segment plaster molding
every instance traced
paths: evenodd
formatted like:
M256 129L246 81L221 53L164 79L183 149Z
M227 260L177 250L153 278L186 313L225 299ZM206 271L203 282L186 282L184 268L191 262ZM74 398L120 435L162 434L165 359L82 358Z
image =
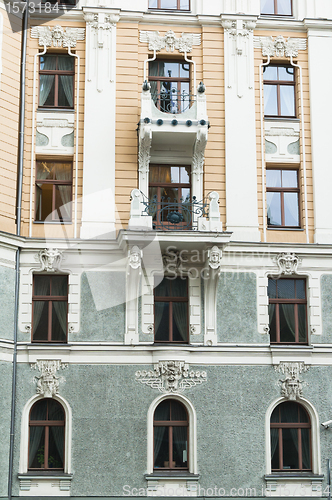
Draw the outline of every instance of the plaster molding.
M222 254L222 250L218 247L217 246L213 246L212 248L208 250L208 263L210 268L214 270L219 269L221 265Z
M143 252L136 244L128 250L126 280L126 323L125 344L139 343L138 324L138 303L140 280L142 272L142 264Z
M55 374L61 369L65 369L68 365L63 363L59 360L38 360L33 364L31 364L31 368L36 370L38 369L40 373L40 376L35 376L34 379L37 383L36 392L41 395L45 397L50 398L58 394L60 382L65 381L64 377L59 377Z
M205 326L204 345L211 346L217 344L217 331L216 308L217 291L220 273L221 273L221 268L222 250L215 245L208 250L206 265L205 266L206 270L204 284L204 300L205 322Z
M41 154L65 154L72 155L74 152L74 139L73 135L74 131L74 113L66 112L67 111L57 112L47 111L38 111L36 117L36 153ZM68 143L64 142L64 138L69 136L73 139Z
M182 261L180 252L181 251L172 249L172 251L168 251L162 254L162 260L164 271L167 275L167 273L176 274L182 266Z
M62 260L64 259L63 252L57 249L53 248L48 248L38 252L38 253L35 257L35 259L40 261L41 268L36 271L42 271L51 272L62 271L60 270Z
M302 263L302 261L295 253L287 252L283 252L273 258L273 262L278 266L279 270L279 275L291 275L297 273L298 265Z
M137 269L141 267L141 261L143 256L143 252L142 251L138 246L134 245L128 252L128 265L133 269Z
M199 372L189 368L189 365L183 361L160 361L154 365L154 369L149 371L145 370L135 372L136 380L151 387L158 390L163 393L182 393L186 389L199 385L207 381L207 375L205 371Z
M139 40L142 43L148 43L148 49L158 52L163 49L166 49L167 52L174 52L175 48L180 53L191 53L193 46L197 46L201 45L201 34L189 33L182 33L181 37L177 38L175 34L171 29L163 36L160 35L159 31L140 31L140 35Z
M254 36L254 48L261 48L262 52L262 56L267 57L286 57L288 58L297 57L299 50L306 50L307 46L307 42L306 38L292 38L290 37L286 40L282 35L278 35L274 40L272 36L268 37L262 37Z
M59 25L57 25L53 27L47 26L35 26L31 28L31 38L39 38L39 46L50 47L76 47L77 41L81 41L85 39L85 28L72 28L68 27L64 28Z
M140 190L147 196L148 194L148 183L149 171L150 155L152 140L152 135L151 126L145 125L140 128L139 141L138 163L139 181Z
M300 379L300 374L308 371L310 367L303 362L282 362L274 368L277 373L281 373L286 377L280 380L281 384L281 395L289 400L295 400L303 397L303 387L304 381Z
M206 127L205 128L201 127L197 132L194 147L192 161L192 186L193 194L198 198L196 199L201 199L203 194L203 177L204 171L205 151L207 143L208 137L208 131Z

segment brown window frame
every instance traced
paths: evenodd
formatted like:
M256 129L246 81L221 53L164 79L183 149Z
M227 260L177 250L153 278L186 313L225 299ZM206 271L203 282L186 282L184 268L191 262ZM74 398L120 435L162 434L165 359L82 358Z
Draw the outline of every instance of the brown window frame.
M59 274L51 274L53 275L45 274L33 274L33 283L32 306L32 317L31 340L32 343L59 343L64 344L68 342L68 300L69 284L68 275L60 274L67 277L67 296L56 296L51 295L52 287L52 276L59 276ZM56 340L52 340L52 305L54 301L66 301L67 305L66 318L66 338L64 341ZM48 316L47 335L47 339L37 340L33 340L34 320L34 303L39 301L48 302ZM35 276L46 276L50 278L50 295L35 295Z
M188 277L185 277L186 285L186 292L187 292L185 297L165 296L156 296L154 291L154 318L156 317L155 310L155 306L156 302L169 302L169 336L168 340L157 340L154 337L154 343L185 344L189 343L189 281ZM186 340L181 340L177 341L173 340L173 302L177 303L181 302L183 303L187 303L187 336ZM169 277L165 275L164 279L169 279L171 284L173 280ZM154 333L156 336L156 329L154 324ZM157 288L155 286L154 290Z
M288 17L292 17L293 15L293 0L290 0L291 6L291 14L282 14L284 13L279 14L278 9L278 4L279 0L274 0L274 13L264 14L266 13L261 13L261 15L270 16L270 15L277 16Z
M49 441L49 428L56 426L64 426L64 437L63 460L63 464L65 467L65 436L66 420L66 416L65 411L62 405L57 401L56 401L61 407L63 411L64 420L53 420L55 421L47 420L31 420L31 414L34 407L44 399L39 400L31 407L29 415L29 429L28 462L29 464L30 444L30 428L33 426L41 426L45 428L44 443L44 456L46 463L44 462L45 467L33 468L28 468L29 471L46 471L44 470L53 471L64 471L64 467L61 468L49 467L48 461L49 461L48 449ZM53 399L47 399L47 417L48 415L49 405L49 401L53 401Z
M181 1L183 0L177 0L177 8L175 9L165 8L160 6L161 4L161 0L157 0L158 2L158 6L156 7L148 7L149 10L158 10L177 11L181 11L190 12L191 8L191 1L189 0L189 8L187 9L181 8Z
M36 159L36 168L35 191L35 218L34 222L41 223L49 222L64 223L64 222L68 223L72 222L72 209L69 218L62 218L62 213L58 214L55 206L56 196L56 186L71 186L71 194L70 198L72 204L73 196L73 160L65 160L65 159L61 161L57 160L48 160ZM69 181L52 179L37 179L37 163L43 163L62 164L67 163L71 165L71 178ZM38 184L49 184L53 186L52 191L52 212L48 215L52 215L52 220L40 219L42 220L37 219L37 212L38 202L39 188ZM55 217L55 213L60 216L57 218ZM55 178L55 171L54 176Z
M295 67L288 64L270 64L264 67L289 68L293 68L294 72L294 77L293 81L287 80L270 80L264 79L264 72L263 75L263 86L268 85L277 87L277 105L278 115L266 115L264 111L264 118L287 118L292 119L297 118L297 112L296 89L296 76ZM293 87L294 95L294 115L281 115L281 101L280 90L281 86L289 86Z
M307 296L306 279L302 278L288 277L290 278L283 277L278 279L287 280L287 279L295 281L295 296L296 294L296 282L300 281L304 282L305 299L291 298L292 299L280 298L272 298L268 297L269 301L269 304L275 304L276 337L276 341L270 341L271 345L308 345L308 325ZM294 304L295 334L295 342L280 342L280 321L279 304ZM304 304L306 313L306 342L299 342L298 312L298 304ZM267 278L278 282L279 280L272 277ZM278 290L278 283L276 288ZM271 321L269 324L271 325Z
M189 470L189 445L190 447L189 438L189 419L188 412L185 406L179 401L171 399L167 399L160 402L169 401L170 403L170 420L155 420L155 413L159 405L155 409L153 421L153 436L155 427L168 427L169 455L169 465L165 467L155 467L155 460L156 458L153 450L153 457L154 471L163 470L177 471L180 470ZM173 467L173 427L177 427L175 426L187 427L187 467ZM171 420L172 412L172 402L174 401L182 406L186 413L187 419L185 420ZM154 444L154 438L153 441Z
M279 461L279 469L272 469L272 462L271 467L272 472L290 472L288 473L305 471L308 472L312 471L312 463L311 422L310 416L307 411L303 406L296 402L292 404L296 404L298 408L298 422L281 422L280 406L284 403L280 403L273 411L271 415L271 419L274 412L278 409L279 411L279 422L272 422L270 419L270 430L274 429L278 429ZM298 429L298 455L299 469L283 469L283 448L282 429ZM309 429L310 458L310 469L304 469L302 466L302 440L301 429ZM300 422L299 411L300 407L306 413L308 418L308 422ZM271 452L271 463L273 457Z
M271 170L283 172L284 171L296 171L297 175L297 188L293 187L289 188L281 186L282 187L266 187L266 192L277 192L281 193L280 199L281 221L281 225L273 224L269 224L267 221L268 228L292 228L297 229L301 227L301 214L300 205L301 201L300 198L299 175L299 170L292 168L273 168L267 167L266 171L267 170ZM285 224L285 219L284 198L284 193L298 193L298 210L299 226L290 226ZM282 179L282 172L281 174L281 181Z
M72 71L61 70L57 69L53 70L43 70L40 68L41 64L41 58L39 58L39 86L40 84L40 75L55 75L54 92L54 105L46 104L40 104L40 89L38 95L38 107L42 109L74 109L75 97L75 59L74 62L74 70ZM59 94L59 76L73 76L73 102L72 106L58 106ZM47 56L56 57L56 67L58 67L58 56L72 57L65 53L55 53L49 52L45 54L44 53L43 57ZM55 1L54 4L63 4L64 2Z

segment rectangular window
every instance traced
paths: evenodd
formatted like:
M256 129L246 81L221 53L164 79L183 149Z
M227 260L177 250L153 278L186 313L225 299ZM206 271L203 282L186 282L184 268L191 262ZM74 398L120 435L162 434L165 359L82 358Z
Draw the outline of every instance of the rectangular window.
M67 342L67 326L68 304L68 276L64 275L34 275L32 304L33 308L32 315L32 342Z
M154 229L190 229L192 225L192 215L190 205L191 199L190 166L176 166L160 165L162 166L151 165L149 171L149 188L150 214L153 218L153 225Z
M269 227L292 227L297 228L300 226L299 207L299 194L298 171L296 170L282 169L267 169L266 174L267 204L267 223Z
M184 10L189 11L190 9L190 0L149 0L149 9L175 10Z
M292 14L292 0L261 0L261 14L266 15L270 15L291 16Z
M306 288L306 279L277 279L269 278L268 283L269 311L269 317L270 337L271 343L292 344L307 344L307 311Z
M37 161L36 166L36 202L35 221L59 222L71 220L72 183L72 162Z
M40 66L39 75L40 79L39 94L39 107L56 108L73 108L74 104L74 87L75 61L74 57L67 55L57 55L53 54L40 56Z
M179 277L175 278L166 277L158 284L156 277L156 285L154 289L154 320L155 342L188 343L188 279Z
M282 66L268 65L263 68L264 78L264 111L265 117L277 117L294 118L296 117L295 94L295 67L283 65Z
M190 63L183 61L156 60L149 63L149 80L151 87L151 95L156 105L162 112L171 113L181 113L190 107L192 101L190 93Z

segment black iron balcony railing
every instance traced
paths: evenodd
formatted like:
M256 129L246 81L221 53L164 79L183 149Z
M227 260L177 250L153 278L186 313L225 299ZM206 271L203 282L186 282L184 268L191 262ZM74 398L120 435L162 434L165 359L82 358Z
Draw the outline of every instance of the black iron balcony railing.
M145 198L144 194L142 202L145 207L143 211L143 215L147 215L152 217L152 223L153 229L160 230L184 230L197 229L197 219L201 217L207 217L209 204L207 199L198 202L194 195L191 201L189 197L188 198L173 201L169 198L162 197L159 201L155 195L152 199Z
M161 111L167 113L177 114L182 113L189 109L195 100L195 96L189 92L177 90L173 88L166 92L162 92L158 93L151 91L152 100L153 100L157 108Z

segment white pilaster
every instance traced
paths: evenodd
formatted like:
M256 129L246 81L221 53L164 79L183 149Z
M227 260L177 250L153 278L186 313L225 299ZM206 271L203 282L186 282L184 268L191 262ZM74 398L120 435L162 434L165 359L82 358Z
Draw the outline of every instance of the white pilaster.
M101 9L95 9L91 12L85 11L84 16L87 24L86 35L86 67L85 90L84 143L83 186L83 200L81 238L98 238L114 231L115 223L115 201L114 197L115 181L115 118L116 26L119 16L117 12Z
M222 24L224 28L225 90L225 139L226 161L226 230L233 232L232 240L260 241L260 236L258 228L257 189L256 144L255 115L254 72L253 34L256 18L243 20L237 16L222 17Z
M332 114L332 103L330 85L332 78L332 35L331 28L319 30L320 26L313 26L308 29L309 86L310 98L312 160L313 176L314 215L315 235L315 243L332 243L332 211L331 200L332 170L329 165L331 139L332 135L332 124L329 118Z

